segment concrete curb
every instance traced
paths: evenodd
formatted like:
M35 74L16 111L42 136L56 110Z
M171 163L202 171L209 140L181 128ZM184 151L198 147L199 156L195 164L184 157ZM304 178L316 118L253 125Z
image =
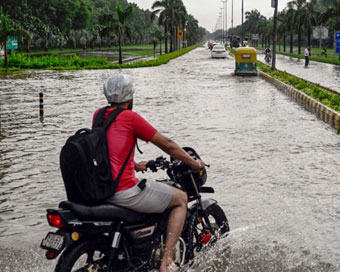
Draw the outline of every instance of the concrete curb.
M302 106L308 111L315 114L319 118L333 127L333 128L338 129L340 125L340 113L324 105L318 101L310 97L297 89L282 82L261 71L260 72L260 76L275 86L284 93L289 96L292 100L296 102Z

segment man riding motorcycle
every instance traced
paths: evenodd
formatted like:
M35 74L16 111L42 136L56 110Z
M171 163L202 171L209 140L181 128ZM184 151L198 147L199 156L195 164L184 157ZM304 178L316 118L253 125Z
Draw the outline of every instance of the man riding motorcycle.
M109 78L104 85L104 93L111 107L107 109L104 118L107 118L112 111L117 107L125 109L108 128L106 132L111 169L113 177L116 177L124 162L132 145L133 151L129 159L125 169L118 184L116 193L108 200L118 205L138 212L149 213L162 213L166 208L171 208L170 215L168 221L165 249L159 271L161 272L176 271L175 265L173 262L173 250L182 231L186 215L188 201L187 196L183 191L159 182L151 181L143 181L139 182L135 175L134 170L139 171L146 171L146 162L134 163L134 149L137 138L149 142L149 141L174 158L183 162L196 170L204 169L205 165L203 161L194 159L173 141L160 133L138 114L132 111L134 88L133 90L132 80L130 76L126 74L118 74ZM94 118L99 110L94 114Z
M271 60L271 50L269 46L270 45L268 45L265 50L264 52L265 54L265 59L267 63L268 61L268 64Z

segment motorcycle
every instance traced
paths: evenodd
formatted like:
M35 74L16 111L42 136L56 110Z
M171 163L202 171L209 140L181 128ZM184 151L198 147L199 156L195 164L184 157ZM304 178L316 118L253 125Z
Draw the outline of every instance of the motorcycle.
M167 223L170 210L166 210L161 214L143 214L109 203L105 203L98 206L88 206L67 201L61 201L58 209L47 209L47 220L50 226L58 228L57 232L49 232L42 241L40 247L47 251L46 258L50 260L56 259L60 255L54 272L86 271L109 272L113 271L126 272L136 271L141 272L152 271L159 268L165 244ZM160 181L185 191L188 196L188 202L194 202L188 209L184 227L181 235L176 245L174 260L179 266L186 264L193 265L194 258L198 253L214 244L220 238L229 235L229 225L225 213L215 200L210 198L206 199L201 198L201 193L214 193L214 188L204 186L207 179L207 173L205 169L198 172L181 162L172 158L168 160L163 157L147 162L147 168L154 172L164 169L169 177ZM187 147L185 151L195 159L200 158L194 149Z
M265 60L268 65L271 61L271 54L272 53L269 52L265 53Z

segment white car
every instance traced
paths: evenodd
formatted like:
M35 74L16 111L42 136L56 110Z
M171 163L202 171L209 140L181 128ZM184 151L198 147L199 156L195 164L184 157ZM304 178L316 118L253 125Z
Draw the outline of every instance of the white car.
M227 54L226 50L224 46L220 44L215 45L212 49L211 56L213 58L226 58Z

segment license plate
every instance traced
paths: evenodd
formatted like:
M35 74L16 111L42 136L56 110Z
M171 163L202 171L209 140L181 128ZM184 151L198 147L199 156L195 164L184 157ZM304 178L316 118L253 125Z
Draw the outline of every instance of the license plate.
M218 54L222 54L222 52L215 52Z
M49 232L45 238L42 241L40 246L44 249L49 250L61 251L63 248L65 242L65 238L63 235L55 233Z

